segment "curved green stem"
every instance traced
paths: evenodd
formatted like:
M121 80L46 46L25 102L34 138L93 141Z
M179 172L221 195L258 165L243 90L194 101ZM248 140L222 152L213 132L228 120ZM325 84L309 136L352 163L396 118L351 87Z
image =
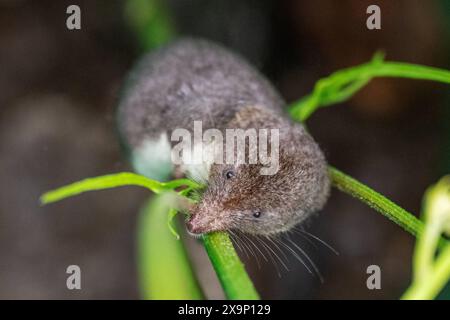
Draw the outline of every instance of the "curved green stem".
M259 296L253 285L253 284L245 270L244 266L236 252L232 243L227 233L223 232L214 232L203 236L203 242L209 257L218 276L220 282L228 299L239 300L254 300L259 299Z
M414 282L412 286L408 289L402 297L402 299L407 300L417 300L432 299L437 296L447 282L450 277L450 245L448 245L440 255L439 260L435 264L432 273L427 274L421 281Z
M435 81L450 84L450 71L426 66L397 62L384 62L382 57L378 52L370 62L357 66L340 70L325 78L320 79L316 84L312 93L290 106L289 111L293 118L303 122L315 111L319 108L342 102L350 98L371 80L376 77L396 77L423 80Z
M429 188L425 194L424 198L423 217L426 222L424 231L418 239L414 252L413 265L413 283L403 296L402 299L432 299L436 297L450 279L450 244L441 245L441 251L437 250L439 241L441 234L450 232L450 176L446 176L437 183Z

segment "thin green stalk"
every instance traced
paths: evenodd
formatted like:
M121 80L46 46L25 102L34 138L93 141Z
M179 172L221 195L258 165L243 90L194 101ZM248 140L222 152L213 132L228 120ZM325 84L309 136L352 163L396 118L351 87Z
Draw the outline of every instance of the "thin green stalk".
M234 247L227 233L223 232L214 232L203 236L203 242L209 257L214 267L227 298L235 300L248 299L254 300L259 299L259 296L253 285L253 284L245 270L244 266L236 252Z
M337 71L329 76L319 80L316 84L312 93L290 106L289 111L293 118L303 122L315 111L319 108L342 102L350 98L372 79L376 77L394 77L434 81L450 84L450 71L426 66L397 62L384 62L380 54L376 54L370 62L357 66Z
M447 246L441 254L439 260L435 264L433 269L429 276L425 277L423 281L418 282L414 282L412 286L408 289L402 297L402 299L407 300L417 300L432 299L437 296L442 289L450 278L450 246Z
M438 249L438 244L442 233L448 233L450 229L450 176L446 176L437 183L429 188L425 194L424 198L423 215L425 222L425 229L418 239L414 253L413 262L413 283L403 296L402 299L432 299L436 297L450 279L450 244L441 245L441 253Z
M154 299L158 300L175 299L183 299L192 300L205 298L194 273L188 257L184 249L183 242L174 237L170 230L167 227L167 214L170 209L170 199L165 199L167 194L155 195L144 207L140 212L137 225L138 257L138 266L139 284L141 291L141 296L145 299Z
M330 166L329 167L329 173L333 185L339 190L348 194L366 204L373 209L381 213L395 223L416 237L423 229L423 223L413 215L396 204L382 195L365 185L335 168Z

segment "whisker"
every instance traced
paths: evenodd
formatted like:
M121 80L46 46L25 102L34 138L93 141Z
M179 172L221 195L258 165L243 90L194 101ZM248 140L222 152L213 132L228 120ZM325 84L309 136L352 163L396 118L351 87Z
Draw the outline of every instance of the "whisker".
M281 259L277 253L273 250L271 248L268 244L268 248L270 248L271 250L278 259L282 265L283 265L287 272L289 269L285 263L283 259ZM284 252L280 249L276 243L274 243L267 235L266 238L268 240L275 245L276 248L282 253L284 257L288 260L288 259Z
M316 249L318 248L316 243L311 240L307 235L302 233L301 231L296 229L296 227L295 227L288 231L288 233L292 233L300 236L305 240L312 246Z
M245 238L241 238L242 242L244 245L249 251L253 256L256 260L257 258L254 251L250 245L250 244L247 239L247 242ZM239 233L243 236L244 236L244 233ZM248 258L250 258L249 255ZM259 262L258 263L259 265Z
M322 284L324 282L323 277L315 263L313 261L305 251L288 237L287 236L287 240L298 250L303 254L310 264L314 270L318 277Z
M237 235L231 230L227 231L229 232L230 237L232 241L236 246L240 252L243 252L243 250L238 240L239 240Z
M281 274L276 261L275 260L273 256L273 250L261 239L257 237L255 239L260 243L261 243L263 247L266 251L267 252L272 263L276 270L278 277L281 278Z
M258 247L254 245L253 241L243 233L241 233L244 238L247 239L249 247L251 248L252 243L254 247L258 250L260 249ZM256 253L252 250L253 254L253 255L255 258L259 269L261 266L259 260Z
M287 263L290 259L286 254L284 249L288 250L305 268L311 274L315 274L322 283L325 281L318 267L304 249L302 248L291 239L289 232L279 237L271 235L249 235L238 229L240 222L251 221L256 220L251 217L241 215L236 215L232 225L233 230L229 230L233 241L240 250L244 252L248 259L250 259L250 255L254 257L259 268L261 268L258 253L267 263L270 259L274 266L279 277L281 277L281 273L277 263L280 263L286 271L290 271ZM313 240L314 240L326 247L335 254L339 254L333 247L318 237L302 229L294 229L288 230L300 235L313 246L317 247ZM261 248L257 243L263 246ZM284 241L285 238L288 242ZM266 251L266 255L263 251Z
M303 265L310 274L312 274L312 271L308 266L305 261L301 258L297 252L288 245L280 240L275 238L275 240L277 240L292 253L297 260L303 264Z
M240 237L236 235L236 239L235 237L236 243L239 242L240 244L241 252L244 253L248 260L249 258L250 260L249 252L248 254L246 247L247 249L247 247L244 242Z
M266 236L266 240L267 239L276 247L279 252L280 250L280 252L287 261L289 261L289 258L285 253L273 240L277 238L273 238L270 236Z
M265 255L264 254L255 243L251 238L252 237L245 235L243 232L242 234L255 248L261 255L266 262L268 262L268 261ZM258 264L259 266L259 262L258 260Z
M326 247L336 255L339 255L339 252L335 249L329 244L323 240L311 233L303 229L297 229L297 231L298 231L309 236L317 241Z

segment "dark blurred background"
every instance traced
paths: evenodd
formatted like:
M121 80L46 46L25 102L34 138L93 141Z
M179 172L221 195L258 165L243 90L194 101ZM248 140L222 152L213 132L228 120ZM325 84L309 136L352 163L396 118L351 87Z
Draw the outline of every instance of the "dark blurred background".
M2 1L0 8L0 298L59 298L128 299L139 298L136 264L135 232L137 211L149 194L137 188L124 188L87 194L46 207L39 207L38 196L45 191L85 177L131 169L120 151L114 127L114 110L121 81L141 52L139 42L124 18L124 1ZM280 1L258 0L172 0L162 1L179 35L195 35L218 41L244 55L270 78L289 103L310 92L318 79L338 69L368 61L376 50L384 50L387 59L449 68L449 48L450 2L445 0L398 0L394 1L358 0ZM308 122L309 129L325 151L329 162L386 195L406 209L418 214L424 189L450 170L450 97L448 88L441 84L401 79L376 79L347 103L318 111ZM271 262L258 268L254 259L245 259L250 273L263 298L358 299L397 299L408 286L411 275L411 261L414 239L387 219L350 197L334 190L325 210L307 224L305 229L332 245L341 254L337 256L322 245L313 246L302 238L295 239L309 254L323 274L324 283L311 276L295 258L289 261L290 272L282 271L280 277ZM202 246L194 243L190 252L201 269L209 297L218 298L222 296L204 255ZM66 289L66 266L77 263L82 269L82 291ZM72 32L66 28L66 9L69 4L78 4L81 9L82 30ZM381 6L382 29L369 31L366 27L366 9L371 3ZM382 290L368 290L366 268L372 264L380 265L382 273Z

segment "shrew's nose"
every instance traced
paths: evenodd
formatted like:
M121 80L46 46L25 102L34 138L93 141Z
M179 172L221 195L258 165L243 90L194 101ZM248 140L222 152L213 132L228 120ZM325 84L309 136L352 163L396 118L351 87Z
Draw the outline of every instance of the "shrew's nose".
M188 231L194 234L200 234L205 232L205 228L200 224L198 220L197 215L191 215L191 216L187 222L186 223L186 224Z

